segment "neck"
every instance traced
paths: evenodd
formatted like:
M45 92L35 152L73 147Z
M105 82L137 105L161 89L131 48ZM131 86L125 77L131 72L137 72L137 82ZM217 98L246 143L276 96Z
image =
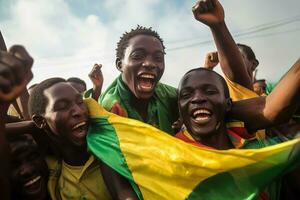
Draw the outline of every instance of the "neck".
M87 149L85 145L83 146L79 146L79 147L72 145L67 146L67 145L62 149L62 153L63 159L68 165L75 166L80 166L84 165L87 161L89 159L90 155L87 151Z
M144 100L146 99L139 99L135 97L134 96L131 100L130 104L133 105L133 106L142 118L144 122L147 120L147 113L149 100L148 99Z
M214 133L208 136L199 138L196 140L205 145L219 150L223 150L230 149L234 148L234 147L227 133L226 127L223 123Z

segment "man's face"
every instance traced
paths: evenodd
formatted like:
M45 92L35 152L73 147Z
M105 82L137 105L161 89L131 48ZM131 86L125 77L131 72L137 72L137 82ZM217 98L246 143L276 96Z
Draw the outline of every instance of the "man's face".
M36 144L29 140L20 141L15 141L10 143L11 150L12 154L11 166L12 172L11 176L13 188L14 192L15 192L24 199L44 199L47 195L48 168L45 162L39 153Z
M188 131L195 139L210 136L216 133L216 131L224 121L228 101L230 100L225 98L224 89L223 85L219 77L215 74L211 72L207 71L192 71L183 78L179 87L179 96L178 100L179 110L184 123Z
M242 48L239 48L240 51L242 55L243 60L245 64L245 66L247 70L248 75L252 78L253 78L253 74L258 65L257 61L256 60L252 60L248 59L247 55Z
M44 94L48 100L48 103L45 109L44 117L52 133L57 137L64 143L73 145L78 146L86 145L86 137L88 125L87 126L88 116L88 111L86 106L83 101L82 96L78 91L67 83L62 82L53 85L44 91Z
M164 71L164 50L162 45L160 41L156 38L152 36L142 35L137 35L130 39L128 43L128 47L126 48L124 53L124 57L121 62L122 79L136 97L140 99L147 99L151 98L154 92L156 86L162 75Z
M262 82L255 82L253 85L253 90L256 94L261 95L265 94L265 92L266 84Z

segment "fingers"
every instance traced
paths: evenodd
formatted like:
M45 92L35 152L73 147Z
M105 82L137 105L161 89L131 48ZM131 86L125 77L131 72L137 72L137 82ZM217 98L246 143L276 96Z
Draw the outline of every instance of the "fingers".
M212 11L215 8L216 2L215 0L202 0L200 1L199 1L193 6L192 11L195 13L193 14L199 13L203 13Z
M26 86L28 82L32 79L33 75L31 69L33 62L32 58L27 52L24 47L17 45L10 48L9 52L0 51L0 101L10 101L15 99Z
M218 58L218 52L211 52L209 55L209 57L210 61L214 62L218 62L219 61Z
M90 73L89 72L89 77L92 78L99 79L99 76L101 79L102 73L102 69L101 71L102 65L103 64L94 64L94 65Z
M25 71L27 71L32 68L33 63L33 59L28 53L24 47L19 45L15 45L13 46L9 49L9 51L10 53L19 59L24 63L26 68Z
M5 52L0 52L0 63L2 64L2 68L4 71L2 75L4 75L5 76L9 74L6 72L10 71L9 75L10 74L14 76L10 77L7 77L11 79L13 85L14 83L19 84L21 81L25 73L25 68L27 68L23 66L24 64L18 59L14 56L9 53Z

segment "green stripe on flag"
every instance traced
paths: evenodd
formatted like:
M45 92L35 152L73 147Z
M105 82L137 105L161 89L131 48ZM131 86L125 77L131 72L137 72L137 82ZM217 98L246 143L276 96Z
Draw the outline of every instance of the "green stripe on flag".
M139 199L142 200L143 198L138 186L135 183L131 172L129 169L125 158L121 151L118 137L114 127L108 122L107 118L100 117L102 118L90 118L90 124L87 137L88 147L89 151L90 151L99 159L115 170L120 174L125 177L129 180L131 185L136 193Z
M240 199L249 200L256 199L258 194L264 190L269 184L270 180L279 181L279 182L270 183L274 186L280 186L280 181L278 178L297 166L296 163L297 159L295 159L290 155L296 152L297 157L299 153L298 149L293 148L279 153L279 154L272 155L268 158L264 160L254 164L241 168L218 174L214 176L210 177L199 184L186 199L189 200L242 200ZM259 187L261 191L257 191Z

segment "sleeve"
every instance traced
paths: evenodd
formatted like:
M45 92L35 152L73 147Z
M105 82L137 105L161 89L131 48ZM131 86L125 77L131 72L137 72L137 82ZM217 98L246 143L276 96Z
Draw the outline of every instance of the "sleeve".
M242 86L237 83L233 82L230 80L225 76L225 80L227 84L229 90L230 96L231 97L233 101L237 101L251 98L255 97L259 97L258 96L254 91L249 90L249 89Z

